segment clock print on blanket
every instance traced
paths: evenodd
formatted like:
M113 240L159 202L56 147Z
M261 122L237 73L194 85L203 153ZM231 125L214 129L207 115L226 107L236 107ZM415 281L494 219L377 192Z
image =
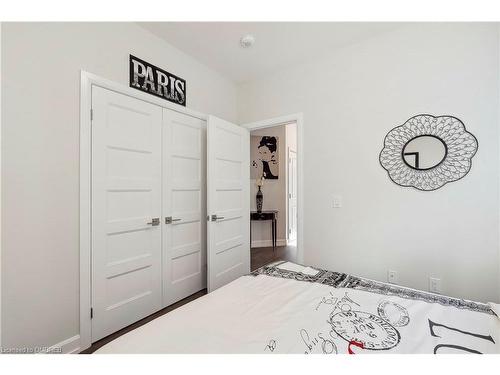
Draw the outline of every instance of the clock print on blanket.
M318 317L319 324L311 324L312 327L297 327L295 338L306 354L318 353L331 354L347 353L351 354L384 352L391 353L417 352L422 353L474 353L493 352L497 347L490 328L497 317L488 305L456 298L433 294L353 276L347 274L318 269L316 273L303 273L280 267L285 262L263 267L253 272L253 276L262 275L330 286L334 289L312 305L313 314ZM265 351L280 353L280 339L274 336L263 346ZM471 317L478 321L488 320L486 327L472 323Z

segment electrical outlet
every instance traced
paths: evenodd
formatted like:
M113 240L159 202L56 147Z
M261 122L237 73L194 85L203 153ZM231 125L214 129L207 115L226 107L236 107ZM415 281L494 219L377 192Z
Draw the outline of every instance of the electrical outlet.
M437 278L429 277L429 291L433 293L441 294L442 292L442 290L441 279Z
M397 271L389 270L387 274L387 281L392 284L398 284L398 275Z

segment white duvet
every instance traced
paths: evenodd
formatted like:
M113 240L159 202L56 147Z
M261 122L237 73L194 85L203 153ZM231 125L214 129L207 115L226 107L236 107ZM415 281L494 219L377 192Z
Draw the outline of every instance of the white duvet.
M321 353L327 354L438 353L500 353L500 319L491 311L479 310L380 293L340 286L336 287L318 282L299 281L294 279L317 273L316 269L285 263L276 267L293 271L293 278L271 276L264 274L244 276L213 292L162 316L147 324L118 338L100 349L98 353ZM499 305L490 305L497 310Z

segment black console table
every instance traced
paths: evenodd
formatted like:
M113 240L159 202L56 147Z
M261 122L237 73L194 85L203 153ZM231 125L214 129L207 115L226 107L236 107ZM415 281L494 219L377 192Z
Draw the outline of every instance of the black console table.
M278 210L267 210L262 212L252 211L250 213L250 221L271 221L272 233L272 246L274 251L276 246L277 228L277 224ZM251 245L251 227L250 229L250 247Z

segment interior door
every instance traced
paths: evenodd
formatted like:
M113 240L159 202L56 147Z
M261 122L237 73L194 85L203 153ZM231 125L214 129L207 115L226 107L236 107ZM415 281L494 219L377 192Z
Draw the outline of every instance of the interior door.
M217 118L210 115L208 122L207 133L207 159L208 163L207 184L208 209L209 219L207 226L208 241L208 288L210 292L250 272L250 254L249 231L250 227L249 164L250 155L249 142L249 133L247 129Z
M296 151L289 149L288 156L288 241L292 242L296 241L297 235L297 156Z
M164 305L168 306L206 287L206 155L206 121L170 110L163 108L163 170L164 238L163 247Z
M98 340L160 309L162 297L161 292L161 142L162 111L160 107L93 85L92 92L92 259L93 264L92 287L92 341Z

